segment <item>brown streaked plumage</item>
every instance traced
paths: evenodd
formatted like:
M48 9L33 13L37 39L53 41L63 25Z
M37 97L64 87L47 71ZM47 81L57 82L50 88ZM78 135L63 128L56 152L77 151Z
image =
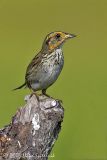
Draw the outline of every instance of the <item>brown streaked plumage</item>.
M45 94L46 94L46 89L54 83L57 79L63 67L64 63L64 58L62 50L62 47L63 43L68 39L73 38L76 36L73 34L71 34L59 31L60 32L52 32L46 36L46 37L43 43L41 51L33 58L31 62L28 66L26 72L25 79L25 83L19 87L14 90L19 89L25 86L31 89L35 92L39 90L42 90L42 93Z

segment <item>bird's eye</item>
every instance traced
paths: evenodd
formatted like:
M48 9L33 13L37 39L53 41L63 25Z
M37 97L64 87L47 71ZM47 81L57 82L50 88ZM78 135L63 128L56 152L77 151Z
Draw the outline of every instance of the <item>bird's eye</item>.
M61 37L60 34L56 34L56 39L59 39Z

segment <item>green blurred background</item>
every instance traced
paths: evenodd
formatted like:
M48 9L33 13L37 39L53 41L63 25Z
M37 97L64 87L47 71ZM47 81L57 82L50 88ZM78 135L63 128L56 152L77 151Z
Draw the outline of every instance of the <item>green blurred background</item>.
M11 90L24 82L24 77L26 68L29 62L40 49L44 38L47 33L58 30L77 34L78 37L67 42L63 47L65 58L65 66L59 78L55 84L48 89L48 93L52 96L63 100L65 111L65 116L61 132L53 150L55 157L50 159L58 160L88 159L107 159L107 40L106 42L107 34L107 0L56 0L52 1L48 0L0 0L0 91L0 127L2 127L10 122L12 115L14 115L18 107L24 105L24 96L30 93L28 89L12 92Z

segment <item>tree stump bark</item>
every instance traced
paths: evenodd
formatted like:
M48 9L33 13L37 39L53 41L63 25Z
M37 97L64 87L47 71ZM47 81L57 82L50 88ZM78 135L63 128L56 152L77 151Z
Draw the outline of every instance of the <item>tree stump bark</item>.
M51 151L54 144L58 137L58 135L61 129L61 123L63 120L64 114L64 110L61 104L61 102L52 98L47 97L43 95L42 95L37 98L34 94L31 98L31 96L27 96L25 97L26 105L18 110L13 118L11 123L0 130L0 160L5 160L3 159L10 160L48 160L48 157Z

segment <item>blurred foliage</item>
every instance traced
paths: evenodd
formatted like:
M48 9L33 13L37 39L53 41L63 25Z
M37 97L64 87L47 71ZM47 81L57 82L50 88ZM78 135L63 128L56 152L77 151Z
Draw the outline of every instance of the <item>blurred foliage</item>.
M48 93L52 96L63 100L65 111L65 116L61 132L53 150L55 157L50 159L58 160L88 159L107 159L107 40L106 42L107 34L107 0L56 0L52 1L48 0L0 0L0 78L0 90L1 88L0 96L0 127L2 127L10 122L12 115L14 115L17 109L17 107L24 104L24 96L30 93L29 89L24 89L14 92L10 91L24 82L24 77L26 68L30 61L41 48L42 42L47 33L58 30L76 34L78 35L78 37L67 42L63 47L65 59L65 66L59 78L55 84L48 89Z

